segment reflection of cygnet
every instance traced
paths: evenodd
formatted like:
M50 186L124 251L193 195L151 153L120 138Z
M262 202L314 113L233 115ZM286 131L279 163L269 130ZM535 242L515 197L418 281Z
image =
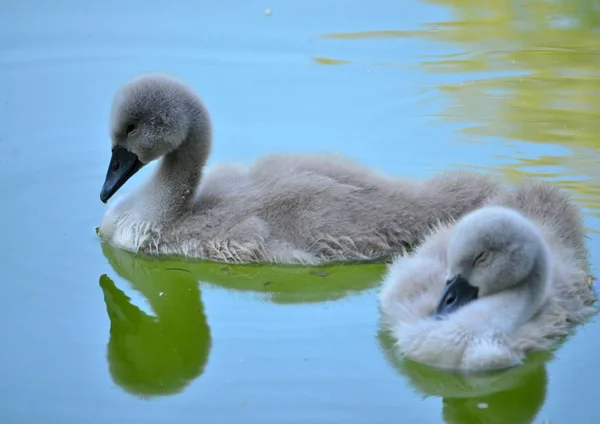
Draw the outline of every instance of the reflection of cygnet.
M553 356L548 352L539 352L529 356L523 365L498 372L474 373L460 373L441 370L399 357L394 351L395 340L384 329L378 334L382 350L388 362L418 393L428 397L440 398L443 421L449 424L479 423L494 424L531 424L544 404L547 388L547 373L545 364Z
M130 282L133 288L145 297L153 313L149 315L133 304L124 292L120 290L108 276L99 277L110 322L110 337L107 347L107 358L111 375L115 383L130 393L144 397L176 394L185 389L191 382L202 374L208 359L211 346L211 337L197 282L190 273L176 269L164 269L152 261L141 261L132 254L103 246L104 253L117 273Z
M260 159L249 168L235 165L221 165L204 174L203 170L211 149L212 132L209 114L199 97L182 83L165 75L143 75L125 84L118 92L113 103L111 123L112 157L100 198L106 202L136 173L149 162L161 159L156 172L146 184L109 208L100 225L100 237L119 248L151 255L174 255L228 262L264 262L306 264L318 264L333 261L381 259L402 251L406 246L416 244L434 223L459 217L481 205L500 190L499 183L484 175L465 172L447 172L424 182L389 178L375 173L355 162L331 155L271 155Z
M566 334L571 321L580 321L590 313L594 295L588 281L584 232L580 213L565 193L547 183L527 182L520 185L511 193L501 195L490 205L470 213L455 224L442 226L433 232L419 248L408 256L398 258L389 268L380 300L385 321L397 341L397 349L409 358L438 367L471 370L502 368L521 362L528 351L550 348L555 338Z

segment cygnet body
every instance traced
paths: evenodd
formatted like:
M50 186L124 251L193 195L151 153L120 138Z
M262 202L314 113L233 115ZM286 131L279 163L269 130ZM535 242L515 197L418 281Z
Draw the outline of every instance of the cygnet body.
M331 262L383 259L418 242L434 223L459 217L484 203L502 189L498 182L485 175L461 171L447 172L421 182L391 178L375 173L351 160L332 155L276 154L263 157L248 167L234 164L220 165L205 173L204 169L211 148L212 134L210 117L201 99L185 84L167 75L147 73L125 84L117 93L112 106L111 123L112 158L101 193L101 200L106 203L129 178L151 161L161 160L154 174L141 188L111 204L99 227L100 237L117 247L154 256L169 255L236 263L260 262L315 265Z
M464 216L458 222L441 225L429 235L421 245L409 255L397 258L389 267L380 296L383 323L396 340L396 348L400 354L410 359L440 368L469 371L480 371L505 368L521 363L529 352L551 348L558 337L566 335L572 323L581 321L593 311L594 292L590 286L582 220L579 211L565 192L544 182L526 181L513 190L501 194L487 205Z

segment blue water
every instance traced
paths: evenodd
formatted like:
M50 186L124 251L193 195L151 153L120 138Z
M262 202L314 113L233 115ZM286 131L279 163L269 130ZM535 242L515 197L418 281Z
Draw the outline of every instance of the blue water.
M424 178L446 168L478 168L511 180L527 174L550 179L570 190L584 210L594 273L600 265L600 152L597 121L600 61L594 47L600 20L592 2L491 2L488 6L457 1L221 1L217 2L149 0L111 1L4 1L0 5L0 252L2 272L0 322L0 421L4 423L128 423L135 419L145 423L366 423L511 422L593 423L600 410L595 394L600 372L594 353L600 349L600 327L594 319L576 331L551 359L531 363L532 370L504 379L500 390L485 382L493 397L444 385L438 376L416 376L388 357L386 344L380 340L376 296L381 267L354 281L346 275L274 274L253 267L233 271L210 266L179 275L101 246L94 232L106 208L98 198L110 156L107 119L113 94L124 81L144 71L170 72L185 80L200 93L210 110L215 128L215 145L208 165L229 161L249 162L268 152L340 152L386 173ZM296 278L283 295L258 279L273 279L275 285ZM144 169L123 187L123 193L134 189L152 170ZM303 277L320 289L301 288ZM540 396L528 401L518 390ZM170 354L171 350L188 354L185 360ZM111 342L122 349L110 357Z

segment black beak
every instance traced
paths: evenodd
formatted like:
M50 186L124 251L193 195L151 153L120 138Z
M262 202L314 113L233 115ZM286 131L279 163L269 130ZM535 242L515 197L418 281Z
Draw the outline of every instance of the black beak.
M105 203L122 187L124 183L144 166L135 154L120 146L115 146L112 151L112 155L106 176L105 181L100 194L100 198L103 203Z
M447 281L446 286L444 290L440 301L435 311L436 316L446 315L455 311L478 298L478 288L471 285L469 283L462 275L459 274Z

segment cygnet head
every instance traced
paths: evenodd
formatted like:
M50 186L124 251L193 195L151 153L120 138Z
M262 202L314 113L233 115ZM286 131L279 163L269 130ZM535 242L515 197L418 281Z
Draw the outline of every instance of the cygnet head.
M145 165L180 148L188 138L193 128L202 133L195 136L202 136L203 146L197 146L204 150L206 155L210 149L210 122L208 113L201 101L189 87L170 76L162 74L147 74L137 77L123 85L115 95L112 106L110 128L112 155L105 182L101 192L101 200L105 203L119 190L122 185Z
M547 247L537 227L528 218L513 210L497 206L492 206L479 209L463 217L456 225L451 238L447 254L448 279L435 315L446 315L479 298L493 295L512 288L526 288L528 293L535 295L541 290L545 289L548 257Z

